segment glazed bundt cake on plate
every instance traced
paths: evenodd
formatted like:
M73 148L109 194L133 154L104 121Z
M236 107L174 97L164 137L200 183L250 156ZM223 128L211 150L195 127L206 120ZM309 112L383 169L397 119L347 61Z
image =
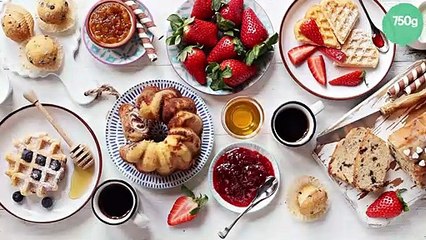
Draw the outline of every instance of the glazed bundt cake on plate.
M166 80L153 80L135 86L122 95L116 102L107 119L106 140L109 153L113 161L124 175L144 186L152 188L168 188L181 185L199 172L207 161L213 146L213 128L212 119L207 107L202 99L182 84Z

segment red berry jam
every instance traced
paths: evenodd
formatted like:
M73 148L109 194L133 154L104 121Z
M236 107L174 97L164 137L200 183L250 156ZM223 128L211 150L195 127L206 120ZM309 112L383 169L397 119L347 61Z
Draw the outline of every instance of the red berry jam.
M215 189L223 199L234 206L245 207L249 205L254 198L257 190L265 181L266 177L275 175L271 162L266 157L255 151L244 148L237 148L227 152L219 158L214 167L213 174L213 184Z
M384 40L380 34L374 34L373 37L373 42L375 46L379 48L383 47L385 43L384 44Z

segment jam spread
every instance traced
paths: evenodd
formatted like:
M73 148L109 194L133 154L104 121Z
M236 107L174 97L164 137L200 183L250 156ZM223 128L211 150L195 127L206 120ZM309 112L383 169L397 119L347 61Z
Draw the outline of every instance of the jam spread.
M214 167L213 174L213 184L215 189L223 199L234 206L245 207L249 205L254 198L257 190L265 181L267 176L274 176L274 171L271 163L267 158L256 151L243 148L237 148L227 152L219 158Z
M108 44L112 44L119 43L125 39L129 34L132 26L131 17L127 8L122 5L118 3L105 3L97 7L92 13L89 19L89 28L93 36L95 37L97 41Z

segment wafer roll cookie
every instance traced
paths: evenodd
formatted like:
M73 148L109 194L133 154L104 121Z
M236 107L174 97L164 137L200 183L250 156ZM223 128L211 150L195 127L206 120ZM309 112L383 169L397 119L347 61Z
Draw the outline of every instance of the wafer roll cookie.
M148 30L150 32L159 40L163 38L164 36L163 32L156 26L152 19L151 19L146 15L144 11L141 10L138 6L136 2L132 1L133 0L127 1L123 0L123 2L131 8L136 16L139 18L140 23L142 23Z
M145 29L143 25L139 23L137 23L136 26L138 31L138 35L141 40L142 44L146 51L149 59L153 62L157 60L158 56L157 57L156 51L149 37L146 33Z
M423 75L417 79L404 89L404 93L408 95L415 92L421 88L426 82L426 74Z
M423 63L418 66L398 81L393 85L391 87L388 91L388 95L392 97L396 97L400 94L402 90L404 90L420 76L424 74L426 71L426 63L423 62Z

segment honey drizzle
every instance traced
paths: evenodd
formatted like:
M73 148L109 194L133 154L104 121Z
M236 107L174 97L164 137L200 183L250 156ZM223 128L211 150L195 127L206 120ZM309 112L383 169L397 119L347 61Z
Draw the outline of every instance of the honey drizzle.
M71 181L71 185L70 189L69 194L68 194L71 199L77 199L84 195L86 192L89 186L92 182L92 180L94 173L94 168L93 166L86 170L83 170L82 168L75 166L74 169Z

